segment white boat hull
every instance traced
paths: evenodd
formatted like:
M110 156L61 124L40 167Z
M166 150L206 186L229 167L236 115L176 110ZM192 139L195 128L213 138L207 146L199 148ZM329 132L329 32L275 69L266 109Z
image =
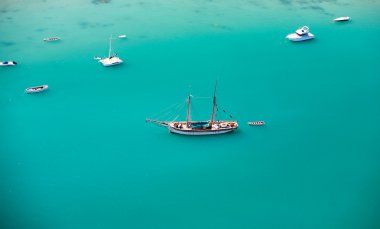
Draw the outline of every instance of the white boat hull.
M25 92L29 94L43 92L41 91L46 91L48 89L48 85L42 85L40 86L28 88L24 91L27 91Z
M303 41L310 40L314 38L314 35L311 33L309 33L305 35L301 36L296 33L293 33L288 35L285 37L289 40L297 42L299 41Z
M171 133L174 133L184 135L195 135L199 136L204 135L213 135L229 133L237 129L239 124L235 121L219 121L209 126L208 122L199 122L191 123L196 125L197 123L200 124L200 123L208 125L208 127L202 128L188 127L186 123L187 122L174 122L168 123L168 128Z
M110 57L112 58L108 58L100 59L99 62L103 64L102 65L106 67L122 64L123 62L120 58L116 57Z
M48 42L58 41L62 39L59 37L51 37L49 38L44 38L43 41Z
M222 130L224 129L219 130L207 131L196 131L192 130L186 131L176 129L169 126L169 128L168 126L170 132L173 133L184 135L200 136L207 135L213 135L229 133L235 130L236 129L228 129Z
M263 121L257 121L253 122L248 122L248 125L253 126L260 126L265 125L265 122Z
M335 18L334 21L336 22L349 21L350 19L350 17L338 17L340 18Z
M8 61L6 62L0 62L0 66L14 66L18 64L14 61Z

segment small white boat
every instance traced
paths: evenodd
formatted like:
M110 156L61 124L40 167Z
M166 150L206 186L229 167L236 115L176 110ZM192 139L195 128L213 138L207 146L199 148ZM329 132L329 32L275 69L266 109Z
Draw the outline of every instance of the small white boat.
M17 62L13 61L6 61L4 62L0 62L0 66L13 66L17 65Z
M44 91L48 89L48 85L43 85L39 86L27 88L25 91L27 91L25 92L29 94L32 93L36 93Z
M287 34L286 38L292 41L304 41L309 40L314 38L314 36L313 34L309 32L309 28L307 26L303 26L302 28L296 30L296 32L288 35Z
M109 50L109 54L107 58L103 58L99 59L99 61L102 65L106 67L111 66L122 64L124 62L119 58L118 58L116 54L111 54L112 52L112 36L110 37Z
M61 38L59 37L51 37L49 38L44 38L43 41L48 42L61 40Z
M120 35L117 37L121 39L126 38L126 35Z
M256 121L252 122L248 122L248 125L255 126L260 126L265 125L265 122L263 121Z
M333 21L338 22L349 21L350 19L350 17L346 16L342 17L340 17L333 19Z
M94 60L101 60L103 58L96 56L94 56Z
M255 126L260 126L265 125L265 122L263 121L256 121L252 122L248 122L248 125Z

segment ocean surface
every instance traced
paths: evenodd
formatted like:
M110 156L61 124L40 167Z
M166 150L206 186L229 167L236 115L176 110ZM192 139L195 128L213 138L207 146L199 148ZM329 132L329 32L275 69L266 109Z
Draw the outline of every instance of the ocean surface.
M273 0L269 1L249 0L110 0L64 0L0 0L0 61L17 61L17 67L0 67L0 229L53 229L114 228L145 229L273 228L292 229L380 228L380 0ZM239 130L232 134L198 137L170 134L166 128L145 122L145 118L171 119L176 116L165 109L184 103L189 92L194 96L192 114L193 120L209 120L210 115L215 81L218 81L217 105L239 122ZM126 62L119 66L105 68L92 57L108 55L109 39L111 35L115 38L112 43L115 53ZM295 43L286 40L284 36L307 24L316 38L309 42ZM39 94L25 94L25 88L48 83L49 90ZM353 20L343 23L333 23L332 18L349 15ZM247 126L246 122L264 120L267 125L260 127ZM62 41L45 43L42 38L60 36ZM182 121L187 110L175 110ZM126 34L128 39L117 39L120 34ZM222 112L216 117L229 118Z

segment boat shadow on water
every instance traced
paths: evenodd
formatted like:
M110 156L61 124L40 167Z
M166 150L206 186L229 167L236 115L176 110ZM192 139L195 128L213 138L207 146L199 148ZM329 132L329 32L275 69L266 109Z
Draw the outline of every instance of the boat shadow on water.
M298 46L307 45L311 43L317 43L318 41L319 40L315 38L313 39L307 40L298 42L290 41L285 41L292 44L290 45Z
M126 65L126 62L121 63L123 64L118 64L106 67L106 71L108 72L111 71L115 71L120 68L123 68L124 65ZM99 64L101 64L100 62Z
M352 20L348 20L350 21L335 22L333 20L332 24L334 24L334 26L341 26L339 27L343 26L347 26L350 25L354 23Z
M44 96L44 97L50 94L49 90L44 91L35 93L30 93L24 92L23 95L26 96Z

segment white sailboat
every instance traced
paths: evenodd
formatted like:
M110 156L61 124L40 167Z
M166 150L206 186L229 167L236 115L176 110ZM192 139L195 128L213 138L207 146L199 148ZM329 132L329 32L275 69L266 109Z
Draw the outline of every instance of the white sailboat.
M102 65L106 67L111 66L122 64L123 62L117 55L112 53L112 35L111 35L109 40L109 54L107 58L103 58L99 59L99 61Z
M213 103L212 110L211 119L207 121L191 121L191 100L192 96L189 94L187 101L187 108L186 121L170 121L170 122L146 119L147 122L151 122L156 123L160 125L168 127L169 132L184 135L212 135L228 133L232 132L238 128L238 122L231 120L215 120L215 115L217 110L216 95L216 89L217 85L215 85L215 89L213 99Z

